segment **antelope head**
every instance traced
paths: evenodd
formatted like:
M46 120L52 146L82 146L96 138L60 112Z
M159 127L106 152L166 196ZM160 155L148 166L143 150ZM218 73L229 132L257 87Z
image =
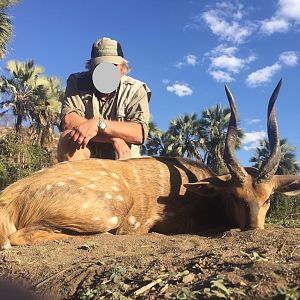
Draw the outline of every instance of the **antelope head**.
M290 196L300 194L300 176L292 175L275 175L280 161L281 155L280 142L275 110L275 104L281 85L281 79L270 98L268 109L268 119L267 123L270 148L270 156L263 164L259 170L255 168L244 168L236 158L234 152L237 136L238 113L234 97L226 85L225 89L231 110L231 115L225 143L224 159L230 174L209 178L196 183L186 184L186 188L196 193L206 197L213 197L219 201L224 201L224 205L225 213L232 223L242 229L247 229L264 228L266 214L270 206L270 197L273 192L280 192Z

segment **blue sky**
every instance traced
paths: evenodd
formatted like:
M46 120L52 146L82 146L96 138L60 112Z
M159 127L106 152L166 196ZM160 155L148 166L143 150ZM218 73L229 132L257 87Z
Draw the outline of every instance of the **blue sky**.
M244 165L249 165L248 160L253 155L257 140L266 135L266 116L268 100L279 79L283 77L283 85L277 103L277 114L281 137L287 138L289 143L297 147L297 158L300 159L300 107L299 103L300 85L299 57L300 53L300 0L207 1L201 0L129 0L125 1L79 0L54 0L50 1L24 0L19 4L11 8L8 13L13 16L14 36L9 46L9 53L0 64L3 73L6 62L11 59L23 61L33 58L37 65L44 66L46 75L59 77L64 85L69 74L84 70L85 61L89 58L92 43L100 37L110 37L116 39L121 43L125 57L132 67L131 76L146 82L153 92L150 107L153 119L161 129L166 130L170 120L179 115L196 112L200 117L202 110L217 104L227 107L227 101L224 91L224 83L228 84L236 99L240 116L241 126L246 132L243 149L236 154Z

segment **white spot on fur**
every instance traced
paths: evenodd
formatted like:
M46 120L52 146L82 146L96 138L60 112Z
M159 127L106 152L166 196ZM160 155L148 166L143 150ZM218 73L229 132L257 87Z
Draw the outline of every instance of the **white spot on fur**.
M89 205L88 202L84 202L86 203L83 203L82 208L84 209L88 208Z
M114 185L113 187L112 185L112 189L115 193L116 192L120 191L120 188L118 186Z
M58 182L57 185L60 186L64 186L65 184L65 182Z
M112 195L108 193L105 193L105 198L109 200L112 199Z
M74 180L76 178L72 177L67 177L68 180Z
M90 220L95 221L99 221L100 219L100 217L94 217Z
M97 178L93 177L89 180L94 181L96 181L96 179Z
M119 179L119 177L116 173L112 172L111 175L113 177L117 179Z
M46 190L50 190L52 187L52 185L47 185L46 188Z
M81 173L80 171L77 171L73 174L78 175L82 174Z
M118 195L117 197L116 195L116 200L119 201L124 201L124 197L120 195Z
M90 184L86 186L89 188L93 188L92 189L96 187L96 185L94 184Z
M127 188L129 188L129 182L128 184L127 180L125 180L123 181Z
M134 216L130 216L128 219L128 223L132 225L135 225L136 223L136 218Z
M146 220L148 221L145 222L145 225L151 224L153 221L153 220L154 219L150 218Z
M139 228L141 224L139 223L141 222L137 222L134 226L134 230L135 229Z
M100 171L99 174L105 176L109 174L105 171Z
M117 225L119 220L118 221L118 217L116 216L115 216L111 218L107 221L112 225Z

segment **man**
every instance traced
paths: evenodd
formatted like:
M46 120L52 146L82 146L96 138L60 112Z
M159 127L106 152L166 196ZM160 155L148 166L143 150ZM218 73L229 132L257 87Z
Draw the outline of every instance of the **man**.
M109 38L101 38L92 45L91 58L87 63L88 71L79 73L71 74L68 80L61 113L61 134L58 146L58 161L68 161L86 159L91 157L115 159L123 159L139 156L140 145L144 142L148 135L149 107L150 91L146 84L126 75L129 70L128 62L123 58L122 46L116 41ZM115 80L114 68L119 75L118 83L115 90L107 92L105 86L101 91L101 79ZM108 67L111 72L103 73L103 67ZM107 82L108 91L113 89Z

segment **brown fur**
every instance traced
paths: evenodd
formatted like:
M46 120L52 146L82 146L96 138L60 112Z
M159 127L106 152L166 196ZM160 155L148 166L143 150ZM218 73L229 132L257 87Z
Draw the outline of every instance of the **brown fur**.
M227 227L238 226L242 228L257 227L263 227L265 214L268 208L265 202L273 190L274 186L278 187L278 181L266 184L254 185L250 175L246 184L240 187L233 184L230 175L216 176L204 165L191 160L179 158L142 158L120 161L94 159L57 164L52 167L38 172L31 176L16 182L0 193L0 247L5 248L16 245L66 237L75 234L91 234L107 232L112 232L118 234L145 234L152 230L164 233L194 233L204 229L220 226ZM285 187L291 181L284 180ZM254 206L255 217L250 210Z

